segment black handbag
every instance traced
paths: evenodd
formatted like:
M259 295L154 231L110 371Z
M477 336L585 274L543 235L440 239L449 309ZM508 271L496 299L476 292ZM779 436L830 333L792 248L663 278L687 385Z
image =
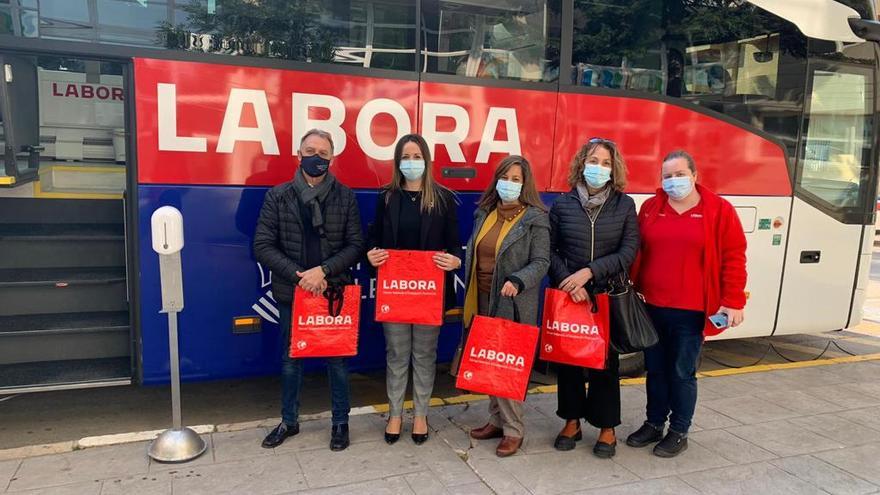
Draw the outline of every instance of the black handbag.
M610 302L611 341L610 345L617 352L621 354L640 352L656 344L660 338L647 311L645 303L641 296L635 289L632 282L626 274L622 273L618 280L613 283L608 293Z

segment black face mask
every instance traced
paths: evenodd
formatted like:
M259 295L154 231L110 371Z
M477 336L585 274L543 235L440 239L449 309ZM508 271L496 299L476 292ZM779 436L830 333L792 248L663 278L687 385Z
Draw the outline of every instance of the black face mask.
M311 156L305 156L301 158L300 165L305 174L309 175L311 177L319 177L327 173L330 164L330 160L323 158L316 154Z

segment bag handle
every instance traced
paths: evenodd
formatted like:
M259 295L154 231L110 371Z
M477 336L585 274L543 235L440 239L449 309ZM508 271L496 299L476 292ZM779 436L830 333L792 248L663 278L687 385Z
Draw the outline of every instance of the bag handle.
M328 301L328 314L331 316L336 317L340 315L344 304L344 298L345 288L341 286L330 286L324 291L323 295Z
M514 316L513 321L517 323L521 323L521 319L519 310L514 296L508 296L510 299L513 306ZM495 300L495 302L489 316L496 317L498 309L500 298Z

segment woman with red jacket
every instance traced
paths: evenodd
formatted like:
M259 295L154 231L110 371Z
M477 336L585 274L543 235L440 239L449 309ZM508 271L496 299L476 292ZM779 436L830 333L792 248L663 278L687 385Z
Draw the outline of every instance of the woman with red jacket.
M721 333L707 318L713 315L725 315L731 328L742 323L745 303L746 265L746 241L739 218L732 204L697 183L696 164L687 152L678 150L667 155L662 164L662 188L640 208L641 247L634 278L647 303L649 313L659 335L658 344L644 351L647 371L647 421L626 440L630 447L643 447L659 441L652 452L659 457L673 457L687 449L687 435L695 409L697 397L696 368L704 336ZM668 419L669 433L662 435Z

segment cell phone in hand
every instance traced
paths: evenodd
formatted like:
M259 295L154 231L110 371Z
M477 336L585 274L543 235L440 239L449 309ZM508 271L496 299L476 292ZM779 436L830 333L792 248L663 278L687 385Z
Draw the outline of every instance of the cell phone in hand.
M729 325L729 319L727 314L723 313L720 313L713 315L708 318L714 327L718 329L726 329Z

